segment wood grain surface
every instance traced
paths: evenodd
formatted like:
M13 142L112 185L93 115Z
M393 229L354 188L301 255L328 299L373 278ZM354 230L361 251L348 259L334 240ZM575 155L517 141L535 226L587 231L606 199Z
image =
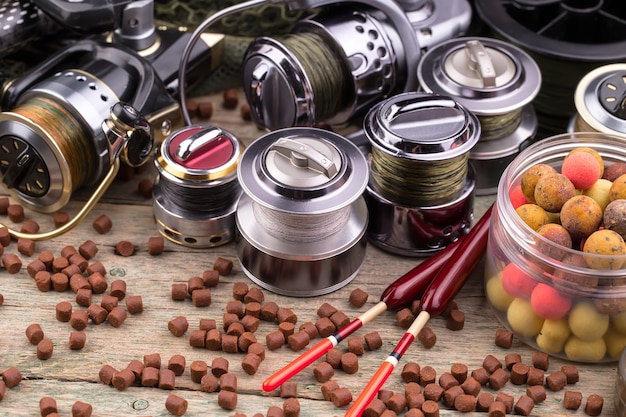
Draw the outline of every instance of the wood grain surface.
M39 400L45 396L56 398L61 416L69 416L75 400L92 404L94 416L169 416L164 403L171 392L186 399L190 403L185 416L206 416L265 415L271 405L282 407L284 400L277 392L263 393L261 381L299 355L286 346L268 353L255 375L247 375L242 369L243 353L232 354L190 347L188 332L197 328L201 318L213 318L220 325L235 282L253 285L238 265L234 243L212 249L190 249L166 241L164 254L152 256L147 253L148 237L157 236L151 201L140 196L136 188L140 178L154 178L155 170L151 168L126 181L117 180L83 223L69 233L49 241L38 242L33 257L19 255L23 263L22 271L14 275L0 269L0 292L5 298L0 310L0 372L17 366L24 378L17 387L9 388L0 404L0 416L39 416ZM58 256L66 245L77 247L88 240L94 241L99 249L93 260L102 262L107 269L107 282L122 278L127 284L127 295L141 295L145 309L142 313L130 315L118 329L108 323L88 325L86 347L75 352L67 348L71 326L55 319L55 305L67 299L78 310L73 292L39 292L25 268L41 251L48 250ZM453 363L463 362L471 369L479 368L488 353L503 361L506 353L519 352L526 363L530 363L533 350L515 339L511 350L494 345L495 331L502 327L486 303L483 290L482 262L455 300L466 316L465 327L459 331L448 330L443 317L432 317L428 324L437 335L436 345L428 350L415 341L383 388L402 393L405 385L400 377L401 366L410 361L434 367L439 374L448 371ZM357 277L345 287L328 295L310 298L291 298L264 291L265 301L275 301L279 306L291 308L301 323L317 320L316 309L326 301L354 318L375 304L386 287L397 278L415 266L421 260L390 255L369 245L364 263ZM134 386L122 392L99 381L98 372L105 363L122 370L131 361L159 352L165 366L171 355L180 354L186 358L187 370L177 379L175 391ZM533 416L584 415L584 403L590 394L601 394L604 398L603 416L614 415L614 395L617 363L599 365L578 364L581 381L565 388L583 393L583 407L574 412L563 408L563 391L548 392L546 401L536 405L532 412ZM357 337L376 330L382 336L383 346L360 357L358 373L350 374L337 370L333 379L357 395L405 331L397 324L394 312L385 312L352 336ZM216 393L205 393L189 377L189 364L195 360L210 363L215 356L226 357L238 381L238 403L235 410L225 410L218 405ZM218 256L234 261L233 274L221 277L219 285L212 289L212 304L207 307L195 307L190 300L176 302L171 299L172 283L184 283L211 267ZM323 398L310 366L291 380L297 382L301 416L342 416L347 407L337 408ZM220 95L201 98L215 102L215 113L211 119L197 122L216 125L231 131L247 144L262 135L262 131L240 117L239 110L222 110ZM27 342L25 328L38 322L54 345L53 357L45 361L37 360L36 347ZM189 331L176 338L168 329L168 321L178 316L187 317ZM92 227L92 220L105 213L112 219L113 229L105 234L97 234ZM349 293L358 287L369 294L367 303L358 309L348 302ZM115 245L122 240L131 241L137 249L133 256L123 257L115 253ZM36 220L45 231L52 226L51 216L27 211L27 218ZM276 323L262 322L255 336L265 344L265 335L277 329ZM480 217L494 197L480 197L475 200L475 216ZM65 210L71 213L77 211L89 190L81 190ZM518 399L527 388L509 383L502 390ZM564 361L551 357L548 373L559 369ZM446 416L462 414L442 406L439 414ZM16 243L4 248L4 254L17 253ZM0 221L16 228L5 216ZM98 303L102 295L93 295L93 301ZM343 351L347 350L347 343L337 346ZM468 416L485 415L473 411ZM484 391L496 393L487 386Z

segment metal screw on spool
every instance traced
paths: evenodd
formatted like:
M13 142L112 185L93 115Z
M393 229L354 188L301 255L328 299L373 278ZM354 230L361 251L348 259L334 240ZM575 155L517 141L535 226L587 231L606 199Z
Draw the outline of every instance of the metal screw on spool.
M577 113L569 130L579 132L594 131L626 137L626 63L617 63L599 67L585 75L579 83L576 89L574 99Z
M418 66L418 78L420 86L426 92L448 95L477 116L481 125L481 137L470 153L470 161L476 174L476 195L494 194L503 171L519 152L532 143L538 128L537 116L531 103L538 93L541 85L541 73L537 64L527 53L508 43L494 39L473 37L455 39L438 45L426 53Z
M313 128L288 128L272 132L254 141L244 152L238 168L238 178L244 192L240 199L236 213L238 257L244 271L255 283L271 291L285 295L302 297L315 296L335 291L350 282L357 274L365 255L368 212L362 195L368 180L367 160L356 146L343 137L332 132Z
M175 132L164 140L155 157L155 164L159 173L153 188L154 212L159 232L165 237L174 242L185 246L201 248L213 247L225 244L233 240L235 232L235 210L241 191L237 178L237 168L243 149L239 141L230 133L219 128L202 126L189 126Z
M417 92L397 95L378 104L365 116L364 131L371 145L370 166L371 176L365 195L370 215L368 237L372 243L389 252L407 256L425 256L441 249L455 241L470 228L473 214L474 174L468 162L470 151L480 137L480 126L476 116L449 97Z

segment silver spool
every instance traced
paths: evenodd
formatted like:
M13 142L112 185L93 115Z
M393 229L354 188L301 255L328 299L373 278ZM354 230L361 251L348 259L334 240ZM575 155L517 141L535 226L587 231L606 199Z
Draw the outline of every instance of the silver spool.
M200 248L214 247L233 241L235 233L235 211L241 191L237 177L237 167L244 148L231 133L215 127L189 126L175 132L164 141L155 156L155 163L159 173L153 188L154 212L158 230L163 236L176 243L186 246Z
M284 295L304 297L320 295L334 291L350 282L358 272L365 256L367 219L367 208L362 195L368 180L367 162L358 148L342 136L324 130L312 128L288 128L272 132L254 141L246 150L238 167L238 178L244 193L239 202L236 213L238 258L244 271L254 282L271 291Z
M494 39L478 37L465 37L451 40L440 44L428 51L418 65L418 77L420 88L427 92L448 95L460 103L477 116L481 123L481 138L470 154L470 162L476 173L476 195L495 194L501 174L508 164L521 150L532 143L538 127L537 116L531 103L538 93L541 85L541 73L537 64L527 53L508 43Z

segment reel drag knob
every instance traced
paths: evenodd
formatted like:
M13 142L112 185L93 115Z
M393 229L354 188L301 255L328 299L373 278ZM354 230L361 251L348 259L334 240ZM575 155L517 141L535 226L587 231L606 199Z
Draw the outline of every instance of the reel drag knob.
M6 187L10 189L15 189L32 197L40 197L46 194L50 186L50 175L45 163L35 148L24 141L14 136L3 136L0 140L0 172L3 177L3 182Z
M115 104L111 109L110 114L110 119L103 121L103 130L108 140L111 161L113 161L119 156L124 163L132 167L137 167L143 165L148 159L152 153L154 141L151 126L141 114L133 107L128 104L119 102Z

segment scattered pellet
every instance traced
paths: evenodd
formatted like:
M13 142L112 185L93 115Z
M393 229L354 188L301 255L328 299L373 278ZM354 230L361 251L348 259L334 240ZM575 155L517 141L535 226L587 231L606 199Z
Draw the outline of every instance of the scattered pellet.
M373 398L372 400L364 410L362 416L363 417L380 417L383 412L388 408L383 401L377 398Z
M187 410L188 406L188 401L185 399L178 396L174 394L169 394L165 402L165 406L168 411L172 414L176 416L181 416L185 414Z
M59 211L54 213L53 213L52 217L53 219L53 223L55 228L59 228L65 225L66 224L70 221L70 217L68 213L64 211Z
M93 408L91 404L85 402L79 401L75 401L71 409L72 417L91 417L93 410Z
M373 331L364 335L364 340L367 346L368 350L372 351L378 349L382 347L382 339L380 335L377 331Z
M104 276L99 272L95 272L86 277L94 294L103 294L108 288L108 284Z
M225 258L219 257L218 257L214 260L213 265L213 269L217 270L221 276L228 276L232 272L233 266L233 262L230 260Z
M222 408L228 410L234 410L237 405L237 394L236 392L220 390L217 397L218 401L218 405Z
M91 286L88 280L82 274L78 273L74 274L72 274L69 278L69 286L71 290L75 293L80 289L86 289L91 290Z
M26 328L25 333L28 340L31 344L36 345L42 340L44 339L44 332L39 323L33 323Z
M579 409L582 403L583 396L581 392L566 390L563 397L563 402L564 408L571 410L575 410Z
M241 320L240 322L243 326L246 332L256 332L260 323L260 319L252 315L248 314L246 314Z
M275 302L269 301L263 305L260 312L260 316L261 320L268 322L273 322L277 319L277 315L279 307Z
M7 208L7 214L10 220L15 223L21 223L23 222L25 218L25 214L23 206L22 206L18 204L10 204Z
M316 380L320 383L324 383L330 380L334 375L334 368L327 362L323 361L316 365L313 370L313 374Z
M408 308L402 308L396 312L395 318L398 325L403 328L406 329L412 324L415 319L415 316L412 311Z
M40 272L47 272L47 269L45 264L39 259L35 259L27 264L27 272L30 276L34 278L37 273Z
M409 383L414 382L419 384L420 378L420 366L418 363L410 361L405 364L402 369L401 373L401 377L404 382L408 384Z
M284 307L279 307L278 311L277 312L277 320L279 324L284 322L288 322L294 324L294 326L297 322L297 315L290 308Z
M397 414L399 414L407 408L407 401L405 395L401 393L395 393L384 402L387 408L393 411Z
M43 360L47 360L51 358L53 353L53 344L51 340L43 338L37 345L36 354L38 359Z
M279 397L284 398L293 398L297 397L298 389L297 383L292 381L287 381L282 384L281 385L279 389Z
M543 401L547 398L546 391L544 387L540 385L533 385L535 386L531 386L526 389L526 395L530 397L532 399L535 404L537 404Z
M205 347L209 350L216 351L221 349L221 341L222 335L219 329L214 328L207 331L205 343Z
M515 404L514 407L516 414L527 416L531 413L535 405L532 399L527 395L521 395Z
M566 374L567 380L567 384L574 384L578 382L579 380L579 373L578 368L574 365L564 365L561 367L561 371Z
M63 269L59 272L64 274L69 278L74 275L78 275L83 273L82 272L78 265L67 264L69 265Z
M341 367L341 358L343 353L337 348L332 348L326 352L325 358L328 363L335 369L340 369Z
M237 376L233 373L228 372L223 374L219 376L220 385L220 390L225 391L237 392Z
M446 326L449 330L456 331L462 330L464 328L465 320L465 314L461 310L457 309L452 309L449 314L446 321Z
M11 241L11 236L8 228L4 226L0 227L0 244L2 247L6 247L10 245Z
M217 391L219 387L219 382L217 378L212 374L209 373L203 377L200 383L201 385L201 390L205 392L211 393Z
M492 393L488 392L482 392L476 396L476 411L483 412L488 412L491 405L494 401L494 396Z
M340 387L331 391L329 394L330 401L334 404L335 407L341 407L345 406L350 403L353 399L351 391L348 388Z
M107 316L107 321L114 327L120 327L127 318L127 312L122 306L117 306L112 309Z
M529 367L526 382L527 385L543 385L544 383L544 378L545 372L544 370L533 367Z
M135 246L132 242L124 240L122 240L117 243L115 247L115 252L119 255L125 257L129 257L135 254Z
M191 295L196 290L205 288L204 287L204 282L200 276L195 276L191 278L190 278L187 283L187 289L189 294Z
M200 118L205 119L210 119L213 113L213 103L210 101L204 101L198 104L198 114Z
M464 382L461 385L461 387L465 393L470 395L477 396L482 388L481 384L474 378L470 376L470 377L466 378Z
M424 387L432 383L433 385L436 381L437 373L435 369L431 366L429 365L425 365L420 368L420 385L424 386Z
M217 321L214 319L201 318L199 321L199 329L202 330L208 331L212 329L216 329L217 327Z
M423 411L425 417L438 417L439 415L439 406L437 402L435 401L429 400L425 400L423 404L422 405L422 413Z
M186 360L184 356L179 354L175 354L170 357L167 368L168 369L173 372L175 376L181 376L184 372L186 364Z
M394 393L392 390L386 389L383 388L378 391L377 397L383 401L384 402L386 402Z
M493 401L489 406L488 413L488 417L505 417L507 413L505 403L498 401Z
M439 379L439 385L445 390L446 390L453 386L460 386L460 385L459 381L450 373L448 372L444 372L440 374Z
M532 357L531 362L533 367L547 371L549 367L549 356L546 352L535 351L532 353Z
M71 312L70 320L69 321L72 328L79 331L84 330L87 326L89 317L86 310L75 310Z
M349 374L353 374L357 372L359 368L358 357L354 353L350 352L344 352L341 357L341 368L345 373Z
M127 286L125 281L121 279L117 279L112 282L111 281L109 294L121 300L126 296L126 292Z
M368 293L359 288L356 288L350 293L349 298L349 302L354 306L358 308L362 307L367 301L369 296Z
M137 314L143 312L143 308L144 309L142 296L138 295L132 295L134 296L129 296L125 298L126 308L129 314Z
M173 283L171 286L171 299L174 301L183 301L187 299L188 295L188 291L187 284L185 283Z
M332 335L337 329L333 322L327 317L321 317L314 323L318 331L319 336L323 338Z
M58 412L58 409L56 401L53 397L45 396L40 399L39 404L40 413L42 417L48 416L49 414Z
M164 238L160 236L152 236L148 238L148 254L152 256L157 256L162 254L164 250L165 242Z
M28 219L24 221L20 227L20 232L27 234L35 234L39 232L40 228L39 224L35 221L31 219Z
M509 374L505 370L501 368L497 368L489 377L489 384L493 390L499 390L503 388L505 384L509 381Z
M253 353L247 353L243 360L241 364L242 368L246 374L251 375L255 375L262 361L261 357Z
M19 238L17 241L17 249L19 253L25 256L29 257L33 255L35 251L35 241L25 238Z
M197 383L201 383L202 377L208 373L208 366L206 362L202 360L194 360L190 365L190 377L193 382Z
M604 403L603 397L597 394L592 394L587 397L585 408L585 413L590 416L597 416L601 414Z
M87 240L79 246L78 251L85 259L89 260L93 258L96 254L98 251L97 245L91 240Z
M113 379L115 375L118 371L110 365L106 364L100 368L99 373L99 377L100 381L104 383L106 385L111 385L113 381Z
M364 355L365 351L365 347L364 340L362 337L352 337L348 339L348 350L358 356L360 356Z
M75 298L76 304L82 307L89 307L92 303L92 291L89 289L85 289L81 288L76 292L76 296Z
M223 352L228 353L236 353L239 351L238 344L238 336L233 334L227 334L222 336L221 344L221 348Z
M292 350L296 352L300 351L306 347L310 342L310 337L308 333L304 331L298 331L287 337L287 342L289 346Z
M192 304L196 307L206 307L211 305L212 299L211 289L207 288L202 288L204 289L199 289L192 292L191 298L192 300Z
M475 369L471 372L471 376L477 380L481 385L486 385L489 381L489 373L484 367L480 367L480 368Z
M251 344L250 344L247 351L248 353L255 354L261 358L261 360L265 360L265 347L262 343L256 342Z
M273 405L275 406L270 406L267 410L265 417L284 417L284 413L283 408ZM263 417L262 415L259 417Z
M0 197L0 214L2 215L6 215L7 213L8 208L11 203L9 198L7 197Z
M504 366L510 371L511 371L513 366L517 363L521 363L522 361L521 355L518 353L513 353L507 353L505 356L504 362Z
M100 234L104 234L111 230L113 226L112 221L109 216L105 214L101 214L92 222L92 226L95 231Z
M250 105L246 103L245 103L240 106L240 115L243 121L250 121L251 119L251 112Z
M476 407L476 400L475 396L463 393L457 396L454 401L453 406L456 410L460 412L465 413L473 411Z
M34 275L35 282L37 287L39 291L44 292L46 292L50 291L51 287L51 276L50 272L46 271L41 271Z
M253 333L248 331L245 331L239 336L238 341L238 348L240 352L248 352L249 346L257 342L257 338L256 337Z
M22 265L22 261L17 255L13 253L9 253L2 257L2 264L9 274L17 274L21 269Z
M229 369L229 362L226 358L222 357L216 357L212 360L211 369L211 373L215 376L219 378L220 377L224 374L228 373Z
M327 382L322 384L320 388L323 398L327 401L331 401L331 399L330 394L335 390L339 388L338 384L335 380L331 380Z
M469 370L468 369L467 365L460 363L457 362L452 364L450 370L450 372L459 383L462 383L467 379Z
M112 380L112 384L116 389L121 391L127 389L132 385L135 380L135 375L131 369L126 368L114 373Z
M61 272L51 274L51 285L53 290L57 292L64 292L68 289L69 285L69 279L67 275Z
M426 400L438 401L442 398L445 391L442 387L437 384L433 382L434 383L429 383L424 386L423 393Z
M510 371L510 379L511 383L515 385L520 385L527 383L529 368L525 363L519 362L513 365Z
M495 337L495 346L501 347L507 349L511 348L513 340L513 332L500 328L496 330Z
M230 110L234 109L238 106L239 98L238 91L235 89L227 89L223 91L222 96L223 101L222 104L225 109L230 109Z
M421 409L415 408L410 408L404 415L404 417L424 417L424 414Z
M126 369L130 369L133 373L135 376L135 381L139 381L141 377L141 375L145 367L145 366L142 361L141 361L137 359L132 359L126 367Z
M349 324L351 320L350 319L345 313L341 311L337 311L328 318L333 322L338 331L339 330L343 328Z
M137 189L139 194L143 197L143 198L148 199L152 198L153 186L153 181L149 178L142 178L138 183Z
M106 295L106 294L101 297L100 305L109 312L114 308L118 306L119 304L119 300L118 298L111 295Z
M496 357L490 354L488 354L483 360L483 364L482 362L483 368L484 368L488 371L486 372L492 373L497 369L502 369L503 365Z
M248 291L244 296L244 300L242 300L246 303L251 303L255 302L260 304L264 302L265 298L264 294L262 290L256 287L250 287Z
M419 342L421 343L424 348L429 349L433 347L436 343L437 337L433 330L429 326L424 326L418 333L417 337Z
M69 342L68 346L70 350L79 350L83 349L86 343L86 333L84 332L70 332L69 338Z
M318 308L317 313L318 317L329 317L338 311L337 308L326 302L325 302Z
M177 374L174 370L167 368L169 369L164 369L160 370L159 374L159 378L158 389L171 390L175 389L176 378ZM181 374L182 376L182 371Z
M505 409L507 414L511 413L513 409L515 400L513 396L503 392L498 392L495 399L495 402L501 402L505 404Z
M69 264L77 266L80 270L82 272L86 271L89 266L89 262L81 255L78 253L70 256L68 259ZM97 271L104 275L106 274L106 271L102 272L103 271ZM93 272L87 272L90 274L96 271L92 271Z
M207 330L195 329L189 333L189 344L191 347L200 348L205 348L206 346L206 338Z
M160 370L157 368L147 366L149 367L144 367L143 371L141 375L141 385L145 387L157 387L159 380L159 374Z
M567 384L567 378L566 374L562 371L558 370L547 376L545 379L546 386L552 391L558 391L564 388Z

